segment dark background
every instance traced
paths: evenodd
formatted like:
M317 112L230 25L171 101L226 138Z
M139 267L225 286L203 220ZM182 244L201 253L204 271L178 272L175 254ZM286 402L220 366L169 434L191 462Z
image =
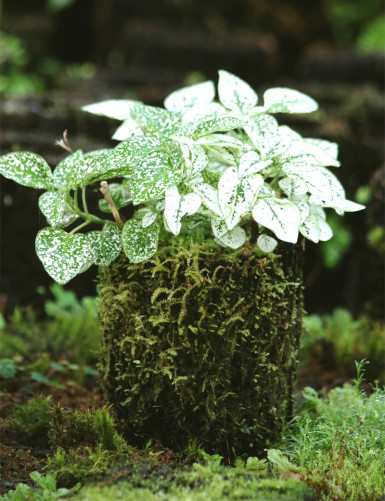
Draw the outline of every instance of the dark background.
M349 198L366 204L368 210L331 219L336 234L330 242L318 246L307 241L305 269L306 307L309 312L329 312L336 306L345 306L355 315L366 313L375 318L383 318L384 310L384 48L384 18L382 1L328 0L313 2L306 0L143 0L139 2L118 0L10 0L1 2L2 32L0 64L1 116L1 153L26 149L43 155L53 168L66 154L54 144L67 128L72 146L89 150L115 145L110 138L119 122L89 115L79 109L81 105L112 98L138 99L148 104L160 105L167 94L179 87L208 79L217 80L217 69L225 69L243 78L259 92L274 86L288 86L309 94L320 103L320 111L310 116L287 116L279 118L306 136L325 138L339 143L342 166L337 173ZM34 236L46 223L37 206L39 191L19 186L1 178L1 283L0 312L11 311L16 304L39 306L38 286L52 283L34 252ZM97 268L93 268L67 285L80 295L95 294Z

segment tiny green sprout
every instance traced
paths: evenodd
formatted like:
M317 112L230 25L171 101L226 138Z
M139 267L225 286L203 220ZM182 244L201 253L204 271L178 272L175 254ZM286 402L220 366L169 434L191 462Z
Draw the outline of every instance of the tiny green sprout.
M83 106L84 111L121 120L122 124L112 137L120 142L115 148L84 153L80 150L72 152L66 133L58 144L70 154L52 170L44 159L34 153L26 152L9 153L0 157L0 174L23 185L45 190L39 199L39 207L47 219L48 226L40 230L36 238L36 252L48 274L58 283L64 284L93 265L104 266L112 263L123 250L131 262L139 263L149 259L157 252L161 232L171 236L208 223L212 231L210 238L220 246L237 249L251 240L250 219L258 223L257 248L266 254L275 250L279 240L296 244L299 234L316 243L331 239L333 232L326 219L325 209L333 209L339 214L361 210L364 206L346 199L344 189L329 167L339 167L337 144L321 139L305 138L287 126L279 124L273 114L278 113L311 113L319 107L310 96L288 88L273 88L265 91L261 105L257 94L246 82L226 71L220 69L217 93L213 82L209 81L175 91L164 100L164 108L149 106L133 100L110 100ZM106 215L93 214L87 206L87 188L101 182L100 212ZM119 211L130 205L134 207L133 216L126 221ZM92 223L100 226L99 230L85 231ZM108 180L121 179L109 185Z

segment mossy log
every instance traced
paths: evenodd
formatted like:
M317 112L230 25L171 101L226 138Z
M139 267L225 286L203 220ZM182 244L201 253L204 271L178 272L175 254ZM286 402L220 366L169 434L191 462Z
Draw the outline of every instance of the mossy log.
M141 264L131 264L123 255L114 263L100 270L100 321L103 333L103 343L100 372L102 388L106 398L113 405L119 429L131 444L142 446L150 439L160 442L165 447L181 450L194 440L207 451L218 452L228 457L244 453L261 454L265 446L276 439L292 408L292 387L299 343L302 309L302 294L300 256L302 252L298 247L282 245L280 255L262 256L252 249L230 252L213 245L188 244L175 240L168 246L161 248L153 258Z

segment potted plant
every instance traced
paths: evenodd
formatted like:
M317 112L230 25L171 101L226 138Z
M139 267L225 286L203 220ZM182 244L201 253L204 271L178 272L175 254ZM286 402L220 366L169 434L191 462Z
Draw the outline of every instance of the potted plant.
M45 190L38 203L49 224L36 237L36 253L53 280L63 285L93 264L99 265L99 313L103 336L100 370L101 385L107 400L113 404L119 428L130 441L140 446L152 438L171 448L184 448L194 439L207 449L230 455L245 452L258 453L276 437L291 411L292 388L301 328L302 302L301 259L303 237L317 243L332 238L332 231L326 220L325 208L338 212L362 210L363 206L345 199L344 189L328 167L339 167L336 144L323 140L303 137L274 118L274 113L309 113L317 110L317 102L300 92L283 87L265 91L262 105L258 105L258 96L246 82L224 70L219 72L218 101L211 80L176 91L166 98L164 109L133 101L106 101L83 107L86 111L124 120L113 137L121 142L113 149L90 152L71 151L65 135L60 145L71 152L53 171L39 155L27 152L8 153L0 158L0 173L21 184ZM103 198L99 199L99 214L92 214L87 207L87 189L100 181Z

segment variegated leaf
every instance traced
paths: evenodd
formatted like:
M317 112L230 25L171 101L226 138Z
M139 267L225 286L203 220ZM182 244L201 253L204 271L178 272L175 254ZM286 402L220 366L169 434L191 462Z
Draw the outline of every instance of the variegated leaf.
M118 210L127 205L131 203L132 201L131 193L127 184L127 182L123 183L112 183L108 185L109 190L111 197L114 202L116 207ZM99 200L99 209L103 212L107 213L111 213L110 207L106 200L103 198Z
M298 91L287 88L271 88L264 93L264 105L268 112L273 113L310 113L318 109L318 105L314 99Z
M340 162L334 158L328 153L319 147L311 143L304 140L292 140L289 147L282 155L282 162L302 164L320 166L333 166L338 167L340 166Z
M89 232L85 235L89 240L93 250L94 259L94 264L101 266L107 266L117 258L122 249L122 232L115 223L108 223L103 227L102 231L93 231Z
M335 198L337 199L328 200L324 203L324 207L332 208L343 212L354 212L365 209L365 206L349 200L340 198Z
M337 143L328 141L323 139L311 138L305 138L305 141L316 146L322 150L335 160L337 160L338 156L338 145Z
M176 132L180 123L180 118L175 114L162 108L140 104L136 104L132 109L131 116L145 133L151 133L160 136L167 136Z
M258 200L252 211L253 218L261 225L273 231L279 239L296 244L298 237L298 230L300 223L300 213L297 206L292 202L286 199L280 199L273 197L269 199L262 199Z
M35 246L36 252L44 267L47 272L54 280L60 284L64 284L68 282L78 274L86 270L92 263L94 259L93 247L85 234L77 234L71 235L62 230L48 227L39 231L36 238Z
M310 214L306 219L300 226L299 229L300 233L306 238L314 242L314 243L318 243L320 239L320 229L319 222L320 216Z
M184 195L180 195L176 186L174 186L166 191L164 216L169 229L173 234L178 235L181 229L181 219L185 214L192 215L199 210L201 203L201 199L199 195L195 193L191 193Z
M188 176L193 175L201 171L206 168L209 162L209 159L205 150L202 146L189 138L181 138L180 140L183 156L185 160L188 171Z
M146 202L152 199L156 199L163 195L166 190L179 182L182 173L171 168L167 154L163 152L156 152L149 155L144 159L142 164L134 170L130 178L130 189L134 205Z
M122 243L125 254L132 263L139 263L145 261L150 258L156 253L158 246L159 226L156 222L144 229L141 222L134 219L131 219L125 223L122 233Z
M230 215L233 209L233 201L236 189L240 181L235 167L228 167L224 172L221 177L218 184L218 198L220 207L223 214L225 218Z
M66 227L75 221L78 217L70 206L67 201L67 192L56 191L48 191L42 194L39 198L39 208L46 218L49 225L56 228Z
M219 146L207 146L206 148L211 160L212 160L222 163L220 164L235 166L237 162L235 154L228 148Z
M299 197L306 194L308 190L307 186L305 182L298 178L288 176L281 179L278 181L279 186L290 199L295 199L293 198Z
M307 165L283 164L283 171L292 178L297 178L305 182L308 188L308 191L313 195L323 200L331 200L334 198L340 198L344 197L344 191L341 185L335 176L331 173L326 168Z
M284 125L280 125L279 128L278 132L280 136L290 138L288 139L295 140L302 140L302 136L298 133L292 129L288 126Z
M246 238L246 234L243 228L237 226L229 231L221 237L216 239L219 244L225 247L228 247L232 249L236 249L242 246L245 242Z
M128 118L119 126L112 137L112 139L116 140L121 141L131 138L131 137L144 134L143 130L140 128L136 121L131 118Z
M185 110L184 111L181 118L183 125L198 123L205 120L215 119L227 114L227 110L222 106L219 103L211 102L209 103L199 104Z
M220 101L226 108L243 113L247 113L252 107L256 106L258 99L256 92L244 81L238 77L224 70L220 70L219 73L218 92Z
M107 100L105 101L99 102L83 106L81 109L92 114L104 116L115 119L120 120L124 120L130 117L131 111L134 106L139 103L138 101L130 100Z
M222 212L219 204L218 191L214 187L207 183L203 183L193 187L194 192L198 194L201 198L203 202L206 206L209 209L218 216L222 217Z
M170 111L176 113L182 112L187 107L194 106L198 104L211 102L215 96L215 89L213 81L208 81L180 89L173 92L165 99L164 104L165 108Z
M272 163L272 160L262 160L257 152L253 151L249 151L241 156L239 160L238 173L240 178L253 175L259 172Z
M259 236L257 240L257 244L260 249L264 252L266 253L273 252L276 247L278 243L275 239L267 235L263 234L259 235Z
M191 124L184 126L181 130L184 135L189 136L196 138L217 132L225 132L244 127L244 122L237 117L225 116L222 117L218 117L211 119L205 119L198 123L195 122Z
M52 188L53 182L53 176L50 167L42 157L34 153L28 152L13 152L0 157L0 174L7 178L12 180L21 185L41 189L48 189Z
M200 137L197 141L197 143L206 146L229 147L237 149L244 149L248 147L244 142L236 138L229 135L217 133L210 134L212 135Z

